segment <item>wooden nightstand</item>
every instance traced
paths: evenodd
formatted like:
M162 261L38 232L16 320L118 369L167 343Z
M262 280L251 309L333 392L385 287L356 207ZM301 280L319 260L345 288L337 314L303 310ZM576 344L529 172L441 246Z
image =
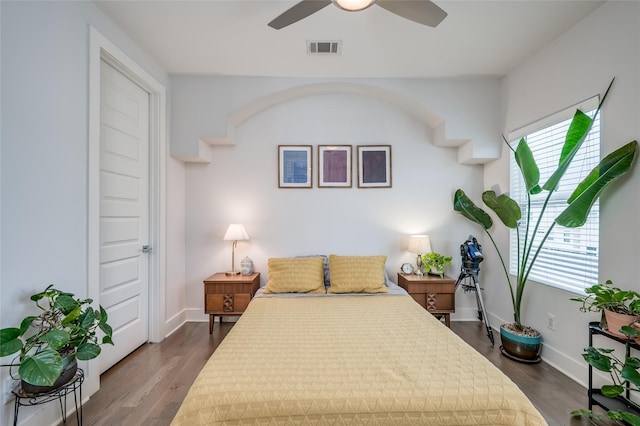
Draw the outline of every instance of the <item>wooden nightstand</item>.
M455 312L455 280L449 277L440 278L440 276L434 275L425 275L421 276L415 275L407 275L402 273L398 273L398 285L407 291L419 304L436 317L444 317L446 326L450 327L450 314Z
M212 334L213 324L215 320L215 316L238 316L242 314L248 305L251 299L260 286L260 273L254 273L250 275L244 275L228 276L224 273L217 273L204 280L204 304L205 314L209 314L209 333Z

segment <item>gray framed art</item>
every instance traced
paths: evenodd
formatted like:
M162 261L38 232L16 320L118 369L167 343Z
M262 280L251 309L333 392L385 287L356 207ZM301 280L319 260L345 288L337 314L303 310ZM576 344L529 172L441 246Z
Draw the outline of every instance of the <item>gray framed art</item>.
M391 145L357 145L358 174L358 188L389 188L392 186L391 165Z

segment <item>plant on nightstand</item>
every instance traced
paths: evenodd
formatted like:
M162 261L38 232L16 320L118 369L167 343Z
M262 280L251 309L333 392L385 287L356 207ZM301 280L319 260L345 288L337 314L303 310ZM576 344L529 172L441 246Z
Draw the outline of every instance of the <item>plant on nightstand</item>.
M63 385L74 376L77 369L77 360L89 360L97 357L101 351L100 344L112 344L112 327L107 323L108 315L101 305L99 310L95 310L91 307L92 299L79 299L73 294L59 290L50 285L45 290L30 297L40 311L40 315L24 317L19 328L5 328L0 330L0 358L18 353L13 362L7 366L11 367L18 366L18 374L22 382L22 389L29 393L43 392ZM103 336L100 340L97 333L98 329L102 331Z
M448 257L438 253L434 252L429 252L421 256L421 263L422 267L425 272L440 275L441 278L444 278L444 274L446 266L451 264L452 257Z

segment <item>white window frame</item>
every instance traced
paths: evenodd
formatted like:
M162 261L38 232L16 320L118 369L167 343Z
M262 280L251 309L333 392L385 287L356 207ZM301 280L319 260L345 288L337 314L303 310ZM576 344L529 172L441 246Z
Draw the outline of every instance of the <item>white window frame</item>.
M528 278L533 281L578 294L585 294L584 289L598 282L599 250L599 201L595 202L584 226L576 228L568 228L556 225L540 252ZM566 130L577 108L593 117L598 104L598 98L594 97L529 125L509 134L508 138L514 150L522 136L527 140L540 169L540 187L546 182L551 174L557 167ZM546 221L541 225L536 240L540 240L550 224L567 205L566 201L575 187L600 161L600 119L598 115L591 130L551 199L545 213ZM526 191L521 173L513 155L510 157L510 196L519 203L522 210L522 219L519 228L521 245L523 242L526 229ZM517 265L517 230L512 229L510 233L510 245L509 268L511 274L516 275ZM537 217L534 208L542 204L548 194L547 190L542 193L531 197L532 217L529 233L532 233ZM533 254L537 247L534 242Z

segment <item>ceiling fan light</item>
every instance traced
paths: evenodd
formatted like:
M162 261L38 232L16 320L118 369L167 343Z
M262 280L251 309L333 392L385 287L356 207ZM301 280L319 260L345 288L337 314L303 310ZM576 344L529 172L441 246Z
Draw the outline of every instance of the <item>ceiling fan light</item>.
M342 9L348 11L358 11L363 10L367 8L373 4L376 0L334 0L335 4Z

